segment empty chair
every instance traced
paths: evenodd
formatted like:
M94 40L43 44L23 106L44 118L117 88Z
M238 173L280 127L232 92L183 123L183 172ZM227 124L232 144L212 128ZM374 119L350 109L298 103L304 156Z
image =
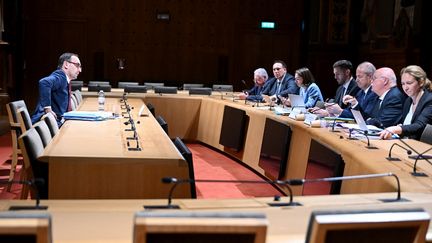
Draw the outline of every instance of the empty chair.
M154 92L156 93L163 94L177 94L177 87L160 86L158 86L154 88Z
M79 104L77 99L75 95L73 93L71 96L71 108L72 110L76 110Z
M156 119L160 125L167 135L169 135L168 130L168 125L162 116L158 116Z
M44 120L46 123L50 131L51 135L51 137L53 137L58 133L59 129L59 127L57 121L53 115L54 114L48 113L43 116L42 116L41 120Z
M164 86L164 83L158 83L148 82L144 82L144 85L147 86L147 89L154 89L155 87Z
M212 89L210 88L203 87L201 88L190 88L189 90L189 94L192 95L211 95L212 93Z
M180 153L188 164L189 178L189 179L193 181L190 184L191 194L191 198L196 198L196 186L194 181L195 179L194 173L193 158L191 151L188 148L179 137L176 137L174 140L174 144L179 151Z
M427 124L421 136L420 141L427 143L432 145L432 125L428 124Z
M127 86L124 88L124 92L129 93L146 93L147 91L147 86L144 85L140 86L142 85L137 85L135 86Z
M76 98L78 102L79 105L81 103L83 99L81 91L77 90L76 90L72 92L74 93L73 94Z
M18 161L18 155L21 154L21 150L19 149L18 142L18 138L22 133L20 124L18 118L17 110L20 108L25 107L26 109L26 103L22 100L17 100L19 101L14 101L9 103L6 105L8 116L9 124L10 122L12 141L12 159L9 180L13 180L14 179L14 175ZM10 186L8 186L8 191L10 191Z
M90 86L91 85L110 85L110 82L108 81L89 81L88 85Z
M44 147L45 147L51 142L52 138L52 136L49 128L45 120L41 120L33 125L34 129L35 128L39 135L42 141Z
M42 140L35 128L31 128L21 135L18 140L19 141L19 145L22 151L24 163L23 170L22 179L27 180L31 180L35 178L39 178L43 179L45 183L43 185L39 184L36 184L36 187L39 193L41 199L48 199L48 163L45 163L38 160L38 157L43 154L44 146ZM21 198L27 198L28 188L22 192Z
M233 85L222 85L214 84L212 87L212 88L214 91L229 92L233 92Z
M89 84L88 89L88 91L93 91L100 92L98 91L103 90L105 92L111 92L111 85L103 84Z
M136 86L140 84L137 82L118 82L118 88L124 88L128 86Z
M146 105L148 109L151 113L154 117L155 115L155 110L154 106L150 103L147 103Z
M192 88L200 88L204 87L204 84L185 84L187 83L183 84L183 90L190 90Z
M83 81L78 81L75 80L71 81L71 89L72 91L79 90L81 91L82 88L84 83Z
M51 217L49 213L43 212L34 212L22 213L11 211L7 211L3 212L0 212L0 237L2 240L2 242L27 242L48 243L52 243Z
M19 124L20 122L21 131L24 132L31 128L33 124L32 123L30 115L26 107L22 107L17 110L18 118Z

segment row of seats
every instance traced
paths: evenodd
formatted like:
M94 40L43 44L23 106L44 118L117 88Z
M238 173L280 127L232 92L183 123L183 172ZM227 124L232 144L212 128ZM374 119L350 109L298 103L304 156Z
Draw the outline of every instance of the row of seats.
M40 177L47 178L47 172L46 163L39 162L37 159L42 153L44 148L49 144L54 136L58 133L59 129L57 122L54 116L50 113L44 115L39 122L32 124L31 118L25 102L22 100L7 103L7 110L11 129L13 154L12 155L12 161L10 170L9 181L13 181L15 178L15 174L18 163L18 156L22 154L23 160L23 165L20 180L32 180L35 176ZM21 195L21 199L27 199L30 187L24 185ZM47 197L47 190L41 191L41 196ZM30 192L34 197L34 189ZM7 188L10 192L11 184Z

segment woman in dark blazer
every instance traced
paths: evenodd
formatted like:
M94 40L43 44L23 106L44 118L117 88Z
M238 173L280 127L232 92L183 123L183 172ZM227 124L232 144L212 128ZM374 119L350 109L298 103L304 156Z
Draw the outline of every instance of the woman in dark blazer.
M396 126L392 126L387 128L381 133L380 138L385 139L390 138L392 134L396 134L419 140L423 131L427 124L432 124L432 83L427 77L425 72L421 67L414 65L405 67L401 71L401 81L403 90L409 97L404 104L400 120L400 124Z

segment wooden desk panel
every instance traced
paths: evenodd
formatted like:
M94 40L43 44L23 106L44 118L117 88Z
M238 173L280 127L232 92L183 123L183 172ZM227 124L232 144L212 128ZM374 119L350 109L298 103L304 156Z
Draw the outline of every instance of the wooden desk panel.
M129 104L135 107L132 113L136 126L142 151L129 151L126 138L133 136L133 132L123 130L131 126L124 124L125 118L95 122L81 121L67 121L61 128L59 133L47 147L40 159L49 163L49 197L53 199L100 199L165 198L168 194L171 185L162 184L161 178L171 176L182 178L188 178L188 166L171 141L157 122L152 116L136 118L139 108L143 103L141 99L134 100L129 98ZM96 98L86 98L80 110L95 110L97 106ZM180 190L176 191L175 197L190 197L189 185L180 185ZM107 98L106 107L119 106L119 101L115 98ZM132 139L129 143L131 147L135 147L136 142Z

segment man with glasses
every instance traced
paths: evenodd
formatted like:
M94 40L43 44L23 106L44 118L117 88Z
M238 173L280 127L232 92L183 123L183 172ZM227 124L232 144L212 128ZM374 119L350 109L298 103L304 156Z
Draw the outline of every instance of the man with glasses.
M77 54L71 53L64 53L59 58L57 69L47 77L43 78L39 81L39 98L38 103L32 117L32 122L35 123L45 114L50 113L56 118L59 125L61 125L62 116L66 112L71 110L71 89L70 82L78 77L79 73L82 71L80 59Z
M267 71L263 68L259 68L254 71L254 80L255 86L251 89L249 91L245 91L239 95L239 99L252 101L255 102L261 102L263 98L261 94L265 88L268 83L266 82L268 78L268 76Z
M371 117L365 122L370 125L374 125L378 127L383 128L391 126L396 125L402 113L402 109L406 96L397 88L397 80L396 76L394 72L391 68L384 67L376 70L373 76L372 84L372 91L378 95L379 99L374 108L372 112Z
M273 71L274 77L267 81L268 83L262 93L262 94L270 96L270 100L274 101L278 100L280 96L284 97L288 97L288 94L299 94L299 87L296 85L294 77L291 74L287 73L287 67L284 62L280 60L276 60L273 64Z

